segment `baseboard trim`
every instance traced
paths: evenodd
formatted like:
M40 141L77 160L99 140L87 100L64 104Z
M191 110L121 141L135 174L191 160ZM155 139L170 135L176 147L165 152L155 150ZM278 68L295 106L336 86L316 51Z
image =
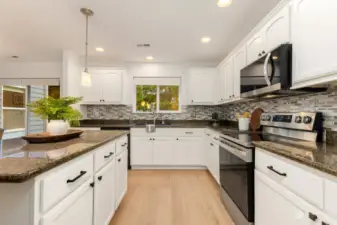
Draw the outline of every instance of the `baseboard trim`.
M131 166L131 169L134 170L207 170L207 167L203 166Z

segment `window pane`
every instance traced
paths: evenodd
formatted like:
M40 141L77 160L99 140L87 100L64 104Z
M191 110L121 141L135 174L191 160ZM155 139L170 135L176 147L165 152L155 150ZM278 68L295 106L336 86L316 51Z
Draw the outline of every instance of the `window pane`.
M48 96L49 96L55 99L59 99L60 97L60 86L48 86Z
M3 107L20 108L25 108L26 103L25 102L25 95L26 89L24 88L13 86L4 86L3 89Z
M158 86L152 85L137 85L136 88L136 111L145 112L151 112L156 110L157 87Z
M23 129L26 127L25 120L25 115L26 111L24 110L7 109L3 109L3 119L4 125L3 127L5 130L18 129L20 128Z
M160 104L159 110L162 111L178 111L179 109L179 86L160 86Z

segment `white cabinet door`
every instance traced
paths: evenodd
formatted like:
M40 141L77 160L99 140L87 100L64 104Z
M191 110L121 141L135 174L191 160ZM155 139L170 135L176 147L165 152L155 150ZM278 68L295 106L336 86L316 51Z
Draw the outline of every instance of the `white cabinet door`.
M146 137L133 137L131 140L131 165L153 165L153 143L152 138Z
M121 202L123 198L126 193L127 189L127 180L128 174L127 176L128 171L127 164L128 156L127 158L128 153L126 150L119 155L117 156L116 161L116 180L115 178L116 188L115 196L116 200L115 207L117 209Z
M241 69L243 69L246 65L246 49L244 45L243 47L236 52L233 57L233 68L234 66L233 73L233 92L234 98L239 98L241 93L240 88L241 83L240 80L240 75Z
M219 150L219 145L218 145L214 143L210 142L209 145L210 145L209 149L210 161L210 171L214 178L217 182L219 185L220 181L220 167Z
M325 0L294 0L292 7L292 29L293 57L293 84L298 82L312 79L326 75L331 75L326 78L336 80L337 66L336 56L337 54L337 47L336 43L337 37L337 29L333 29L337 27L337 1Z
M255 224L258 225L309 225L315 223L309 223L308 217L308 213L297 206L289 200L284 197L277 191L265 182L270 178L268 178L260 172L255 171Z
M93 221L93 189L90 185L94 180L90 179L77 189L70 195L65 199L46 214L42 217L40 225L84 225L92 225Z
M116 71L102 75L102 79L104 80L104 85L100 88L103 88L103 97L104 103L121 103L122 101L123 93L122 95L123 87L123 72L121 71Z
M219 89L218 94L219 92L220 98L220 100L218 96L217 102L218 101L222 102L225 101L226 97L226 89L227 85L226 74L226 63L224 63L220 65L219 83L217 85Z
M155 137L153 143L153 151L154 155L153 157L154 165L172 165L174 164L173 155L174 139L170 137Z
M225 100L230 100L234 97L233 94L233 77L234 79L233 72L233 59L231 56L225 63L224 67L225 73L225 78L226 82L225 89Z
M173 154L174 161L176 165L197 166L204 165L204 161L203 154L204 145L203 138L201 137L178 137L175 142L173 151L174 155Z
M248 41L246 45L247 53L247 64L249 64L253 62L262 56L263 49L265 48L264 43L264 39L263 32L260 32L255 35Z
M212 104L214 103L214 99L215 89L214 90L215 80L216 70L214 69L193 69L190 71L189 78L188 87L187 87L189 91L189 104Z
M108 164L102 170L95 175L94 201L94 225L108 225L114 214L115 210L115 191L116 193L115 186L115 159Z
M265 44L266 48L265 51L268 52L274 49L280 45L286 43L290 42L290 10L289 6L285 6L284 8L269 21L264 29L265 33Z
M103 90L102 88L104 84L104 80L100 74L92 74L92 86L87 87L81 86L81 96L83 96L83 102L86 103L98 103L102 101L103 99Z

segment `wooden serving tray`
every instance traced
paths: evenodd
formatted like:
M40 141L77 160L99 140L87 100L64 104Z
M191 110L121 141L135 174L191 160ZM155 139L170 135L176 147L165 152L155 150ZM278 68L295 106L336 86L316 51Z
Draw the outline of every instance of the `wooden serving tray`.
M60 135L51 135L47 132L36 134L32 134L24 136L21 138L23 139L30 143L52 143L57 142L64 141L75 138L79 137L83 132L82 130L68 130L66 134Z

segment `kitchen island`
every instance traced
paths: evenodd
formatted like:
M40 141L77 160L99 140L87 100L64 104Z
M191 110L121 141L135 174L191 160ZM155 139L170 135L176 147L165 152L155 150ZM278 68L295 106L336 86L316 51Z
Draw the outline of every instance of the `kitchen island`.
M23 142L18 145L4 145L2 151L0 162L0 211L1 225L80 225L105 225L110 221L124 196L127 189L127 154L128 141L127 137L128 131L86 131L78 138L58 143L42 144L30 144Z

